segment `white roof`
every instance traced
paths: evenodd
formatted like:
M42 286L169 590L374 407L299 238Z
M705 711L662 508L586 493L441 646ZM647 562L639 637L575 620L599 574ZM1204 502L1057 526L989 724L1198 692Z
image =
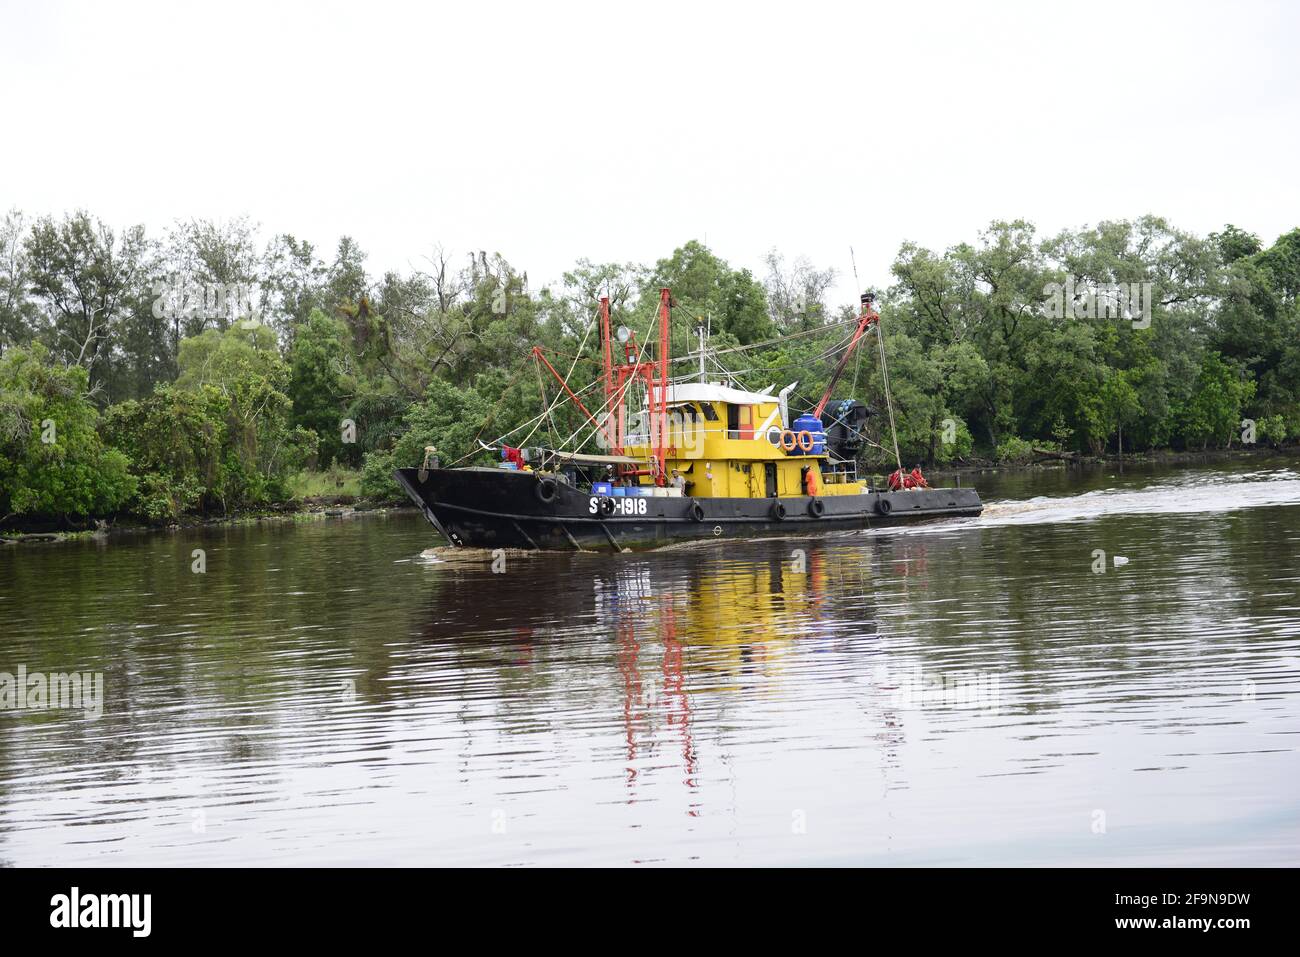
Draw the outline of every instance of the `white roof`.
M723 402L739 405L749 405L778 402L777 397L769 394L749 392L713 383L695 383L670 384L667 391L667 400L669 404L688 402ZM652 394L656 399L658 394L657 386Z

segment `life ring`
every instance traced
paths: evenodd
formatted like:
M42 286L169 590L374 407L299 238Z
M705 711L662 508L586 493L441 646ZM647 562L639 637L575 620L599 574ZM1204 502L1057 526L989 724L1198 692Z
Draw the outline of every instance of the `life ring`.
M813 450L815 443L813 436L808 430L801 430L796 437L797 444L800 451L807 453Z
M705 514L703 507L698 501L692 501L687 515L694 521L699 522L703 521Z
M892 508L892 504L889 500L882 497L878 500L877 507L881 514L888 515Z
M787 452L791 452L795 450L797 443L797 438L792 430L786 429L781 434L780 445L783 450Z
M819 518L825 513L825 503L819 498L813 497L809 502L807 508L809 514L815 518Z
M612 515L615 510L616 505L612 498L604 498L600 504L600 508L603 514L608 515Z
M773 503L771 511L773 518L780 521L785 519L787 512L785 505L779 499Z
M539 501L545 504L549 504L555 501L558 493L558 486L556 480L549 478L540 478L535 489L535 494Z

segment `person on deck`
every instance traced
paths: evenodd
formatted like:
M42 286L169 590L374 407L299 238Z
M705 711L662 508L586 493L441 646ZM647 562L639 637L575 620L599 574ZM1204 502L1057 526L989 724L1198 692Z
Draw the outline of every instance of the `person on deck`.
M911 490L919 488L929 488L928 482L924 477L918 465L909 473L904 473L899 468L888 476L888 486L890 491Z
M684 494L686 482L679 470L673 468L671 483L672 487L678 489Z
M520 471L529 470L523 455L522 449L503 445L501 451L501 456L503 460L514 465Z

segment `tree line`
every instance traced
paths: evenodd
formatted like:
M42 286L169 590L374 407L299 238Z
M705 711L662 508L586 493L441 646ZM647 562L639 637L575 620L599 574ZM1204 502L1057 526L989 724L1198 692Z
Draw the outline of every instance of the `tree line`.
M183 222L153 237L140 225L117 231L86 211L32 220L12 210L0 225L0 520L133 516L163 523L190 513L223 514L285 500L293 474L336 466L361 471L364 494L386 500L396 495L391 468L420 461L425 446L436 444L445 463L485 461L479 442L506 436L512 444L557 444L592 432L529 351L538 343L575 388L599 396L600 362L593 327L597 300L609 295L614 321L643 337L652 324L661 285L674 290L677 374L699 367L697 327L708 327L707 376L754 389L797 381L796 402L811 407L854 325L858 304L829 302L837 272L770 252L755 276L692 240L651 265L580 260L556 282L541 288L499 254L452 255L436 245L411 270L371 273L360 245L345 235L329 253L286 233L263 242L250 220ZM1269 245L1234 225L1200 238L1152 216L1040 237L1030 222L995 222L972 242L937 251L905 242L878 298L902 455L908 463L1026 458L1034 446L1085 452L1222 447L1246 440L1278 444L1300 438L1300 229ZM885 408L877 340L866 342L835 392ZM866 466L884 468L893 458L880 415L871 420ZM1116 288L1148 290L1142 302L1114 302ZM1070 290L1064 310L1050 308L1052 288Z

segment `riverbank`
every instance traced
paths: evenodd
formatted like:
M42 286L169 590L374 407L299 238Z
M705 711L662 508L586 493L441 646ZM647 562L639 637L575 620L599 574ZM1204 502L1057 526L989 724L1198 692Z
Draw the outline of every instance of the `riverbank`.
M248 524L266 521L310 520L314 517L336 517L346 513L382 510L403 504L400 500L372 501L360 495L360 472L337 467L320 471L302 471L288 480L289 498L283 502L267 503L256 508L234 510L220 515L184 514L171 521L151 521L141 516L126 514L75 519L64 516L12 516L6 526L0 529L0 543L42 543L102 538L115 534L152 532L200 527Z
M416 511L395 493L391 499L368 499L354 493L355 484L326 473L309 473L294 479L294 492L319 492L329 486L344 490L337 494L309 494L281 503L219 516L186 515L171 523L150 523L130 517L92 520L58 528L55 520L46 519L0 531L0 544L38 544L207 527L248 525L269 522L311 521L367 514ZM1294 463L1300 460L1300 446L1274 447L1254 446L1218 450L1190 451L1160 450L1119 455L1069 457L1040 455L1029 461L1005 461L974 459L926 470L932 484L961 484L982 473L1099 468L1177 467L1249 461ZM871 475L874 483L883 486L887 476L883 472Z
M1284 446L1256 446L1196 451L1159 450L1098 456L1062 453L1046 449L1025 460L966 459L955 465L950 463L925 470L928 477L941 479L993 471L1021 470L1026 471L1047 469L1208 465L1247 461L1280 461L1295 462L1300 460L1300 445Z
M415 511L415 507L397 502L379 502L348 495L307 498L219 516L187 515L168 523L150 523L131 518L115 520L96 519L88 527L52 528L46 523L24 528L7 529L0 533L0 545L38 544L90 540L200 528L227 527L273 523L307 522L329 519L345 519L357 516Z

